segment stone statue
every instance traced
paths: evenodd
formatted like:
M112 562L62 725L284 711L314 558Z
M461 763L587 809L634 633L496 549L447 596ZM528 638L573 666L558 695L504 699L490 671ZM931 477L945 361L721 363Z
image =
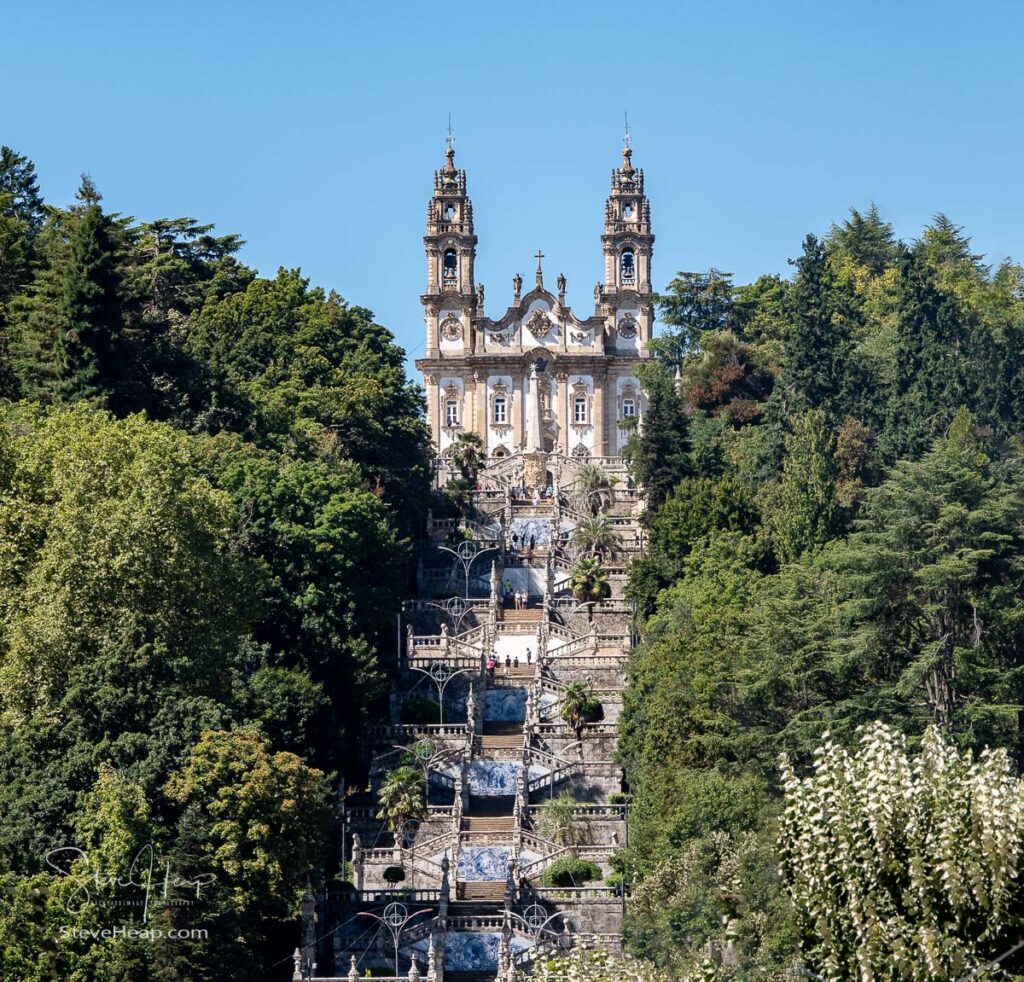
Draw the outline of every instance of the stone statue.
M556 281L558 290L560 297L564 299L566 288L566 278L563 274L559 274Z
M518 273L516 273L513 278L514 298L514 302L518 303L521 298L522 281L522 276Z
M477 297L478 313L482 313L482 309L484 305L485 291L484 285L482 283L477 285L476 291Z

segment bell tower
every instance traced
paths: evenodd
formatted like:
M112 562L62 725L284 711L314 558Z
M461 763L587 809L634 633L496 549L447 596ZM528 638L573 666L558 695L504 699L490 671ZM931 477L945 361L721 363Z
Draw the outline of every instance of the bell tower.
M466 172L454 166L455 153L452 138L449 133L445 165L434 173L434 192L428 204L427 224L424 242L427 261L427 289L420 299L425 306L428 354L434 357L445 342L460 341L467 349L472 347L472 321L477 305L474 280L474 267L477 238L474 232L472 204L466 192Z
M606 201L602 241L604 256L604 283L598 287L604 313L613 319L609 325L615 336L625 339L636 337L640 354L646 354L650 342L653 322L653 296L651 284L651 261L654 239L651 229L650 206L644 191L644 171L633 166L630 136L626 133L622 165L612 171L610 194Z

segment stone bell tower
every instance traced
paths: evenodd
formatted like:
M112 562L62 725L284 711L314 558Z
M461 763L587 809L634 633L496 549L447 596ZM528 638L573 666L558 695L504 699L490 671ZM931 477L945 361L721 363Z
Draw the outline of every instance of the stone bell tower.
M416 362L425 380L428 425L439 456L450 454L463 433L477 433L489 460L513 456L554 454L582 461L618 457L645 402L636 372L640 362L649 356L654 314L650 264L654 240L642 172L633 167L628 135L621 166L613 170L601 237L604 277L594 290L594 314L578 313L569 302L565 276L554 276L554 291L544 285L543 251L537 250L535 284L526 287L518 271L511 278L511 302L488 317L484 310L484 288L473 279L477 241L464 171L456 168L450 139L444 167L435 172L424 240L427 263L427 287L423 296L427 341L424 356Z
M606 201L602 241L604 256L604 281L598 292L604 313L611 318L618 342L635 338L638 355L647 355L654 321L654 301L651 283L651 263L654 239L651 229L649 201L644 194L644 170L633 168L631 142L627 134L622 166L611 171L611 193Z
M472 348L472 320L477 307L474 283L474 267L477 238L474 232L472 203L466 192L466 172L454 166L455 149L449 140L444 167L434 173L434 192L428 204L427 226L424 240L427 262L427 288L421 299L426 311L428 357L436 357L442 340L463 342Z

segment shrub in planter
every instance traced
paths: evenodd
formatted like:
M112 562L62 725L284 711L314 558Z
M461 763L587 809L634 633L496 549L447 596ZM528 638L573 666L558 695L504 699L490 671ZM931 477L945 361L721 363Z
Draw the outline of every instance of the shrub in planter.
M403 868L399 866L388 866L383 872L383 879L389 884L394 885L405 880L405 872Z
M565 856L554 861L544 872L541 878L541 882L544 886L553 887L579 887L592 880L601 880L602 872L599 866L589 861L570 856Z
M609 797L609 803L614 805L629 804L631 800L631 796L627 793L623 792L614 792Z

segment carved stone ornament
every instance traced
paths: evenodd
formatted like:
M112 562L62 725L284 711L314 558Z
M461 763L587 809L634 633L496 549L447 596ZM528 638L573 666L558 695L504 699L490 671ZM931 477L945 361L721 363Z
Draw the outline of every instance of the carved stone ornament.
M630 313L625 313L618 322L617 329L619 336L626 339L631 339L637 336L639 326L635 317Z
M538 309L530 317L526 323L526 327L538 341L548 335L552 327L552 323L545 311Z
M590 457L590 450L584 443L579 442L572 452L572 457L578 460L584 460Z
M573 343L581 345L588 345L591 340L589 332L574 332L576 331L570 333L570 338Z
M463 333L463 327L459 318L452 314L448 314L440 324L440 331L443 338L450 341L457 341L462 339Z

